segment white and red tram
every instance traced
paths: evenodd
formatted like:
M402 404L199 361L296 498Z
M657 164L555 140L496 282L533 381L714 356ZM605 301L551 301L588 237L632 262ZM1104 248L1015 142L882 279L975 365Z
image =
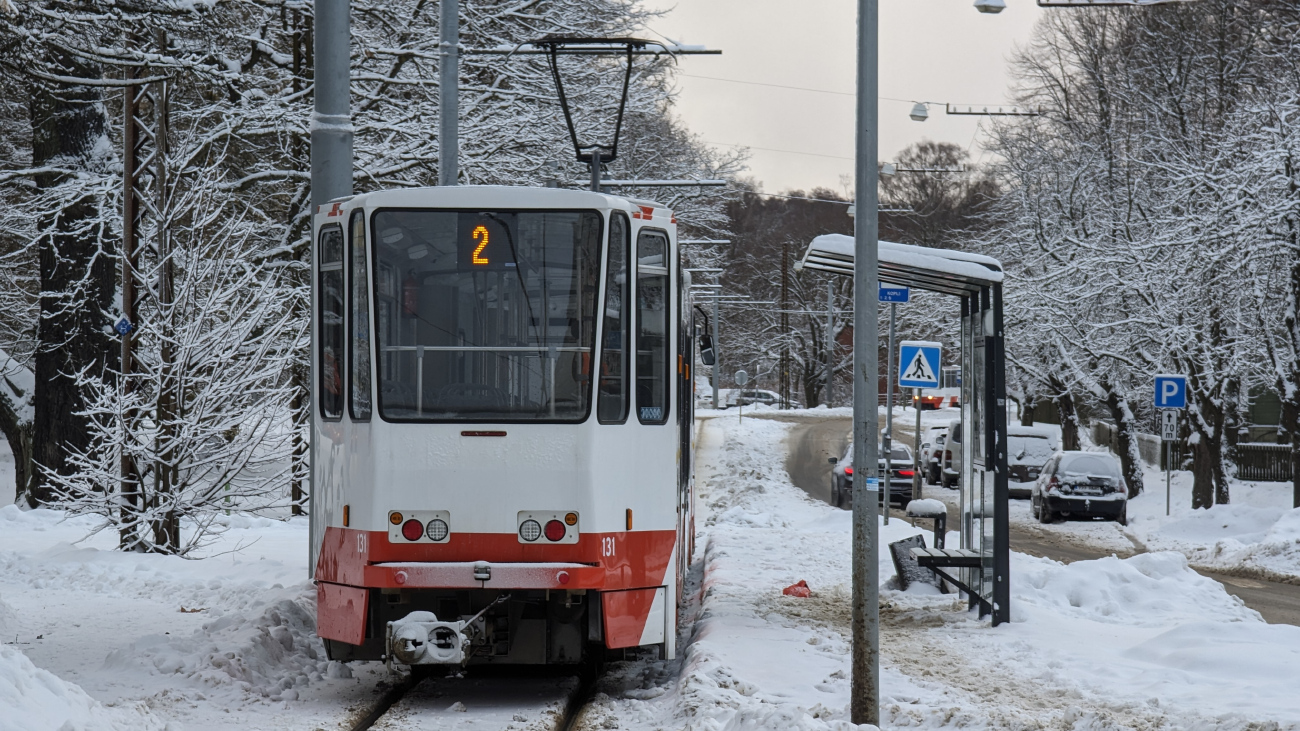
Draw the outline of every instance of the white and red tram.
M465 186L379 191L334 201L318 209L313 228L313 392L311 560L318 589L318 631L332 660L393 660L407 664L576 664L604 649L657 646L671 659L683 574L692 546L692 309L678 258L675 217L658 204L590 192L540 188Z

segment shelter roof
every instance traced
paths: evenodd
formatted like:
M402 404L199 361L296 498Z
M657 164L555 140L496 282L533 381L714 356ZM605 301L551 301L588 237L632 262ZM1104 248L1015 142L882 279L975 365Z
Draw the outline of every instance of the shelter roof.
M932 248L881 241L878 248L880 282L957 295L965 295L1002 282L1004 275L1000 261L987 256L955 250ZM853 237L841 234L826 234L814 238L801 258L802 267L849 276L853 274L855 243Z

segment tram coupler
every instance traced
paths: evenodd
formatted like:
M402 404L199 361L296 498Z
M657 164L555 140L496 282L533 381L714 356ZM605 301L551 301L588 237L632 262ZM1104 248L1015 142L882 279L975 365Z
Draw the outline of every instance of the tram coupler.
M390 669L393 661L408 665L465 665L470 657L467 652L477 627L476 623L492 607L509 599L509 594L503 594L467 620L440 621L434 613L426 611L414 611L399 620L387 622L385 645L385 656Z

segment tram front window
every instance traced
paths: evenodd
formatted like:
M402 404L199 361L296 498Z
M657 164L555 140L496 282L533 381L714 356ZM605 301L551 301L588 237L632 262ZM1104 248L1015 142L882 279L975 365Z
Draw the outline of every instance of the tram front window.
M389 421L583 421L589 413L603 218L592 211L455 211L424 209L383 209L372 215L380 414Z

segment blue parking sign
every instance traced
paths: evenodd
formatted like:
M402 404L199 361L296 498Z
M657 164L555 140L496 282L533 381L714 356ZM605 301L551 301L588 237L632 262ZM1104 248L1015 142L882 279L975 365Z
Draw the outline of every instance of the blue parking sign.
M1154 378L1155 382L1154 393L1154 404L1156 408L1165 409L1181 409L1186 408L1187 392L1187 386L1186 375L1157 374Z

